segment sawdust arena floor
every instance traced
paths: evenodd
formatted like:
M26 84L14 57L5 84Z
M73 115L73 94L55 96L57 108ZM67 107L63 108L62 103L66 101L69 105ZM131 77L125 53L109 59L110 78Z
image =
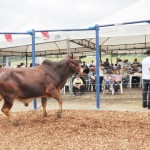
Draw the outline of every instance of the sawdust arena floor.
M5 115L0 112L0 150L150 150L150 111L146 108L142 108L142 103L141 99L142 92L141 88L131 89L124 89L124 94L119 93L114 95L108 94L105 95L101 94L101 105L100 110L96 110L96 100L95 102L96 96L94 92L87 93L83 96L79 96L73 97L68 93L62 94L63 98L63 111L62 116L59 120L56 116L58 105L57 101L52 99L48 100L47 110L48 114L47 118L43 118L42 111L41 102L37 100L38 111L33 110L33 102L30 103L29 107L26 107L21 103L16 100L12 109L13 115L19 121L20 125L16 127L12 123L7 120ZM3 106L3 100L0 104L0 108Z
M9 122L3 114L0 114L0 149L3 150L150 150L150 112L141 112L121 111L99 110L101 111L93 110L64 110L60 119L56 118L56 110L48 110L48 116L45 118L42 117L42 110L36 110L38 111L31 110L33 111L19 112L12 112L19 121L20 125L16 127Z

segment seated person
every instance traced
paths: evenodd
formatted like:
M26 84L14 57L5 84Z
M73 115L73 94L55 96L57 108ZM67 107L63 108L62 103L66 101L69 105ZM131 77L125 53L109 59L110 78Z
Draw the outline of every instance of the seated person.
M109 91L111 86L112 86L112 78L109 72L106 72L105 76L104 74L104 83L106 92L108 92Z
M132 81L131 82L132 83L132 87L138 87L138 85L140 84L140 77L138 76L139 73L138 73L138 65L135 65L133 66L133 71L132 72L135 75L132 77ZM137 75L137 76L136 76Z
M132 87L135 88L133 87L138 87L140 84L140 77L138 76L133 76L132 79L131 84L132 82Z
M78 91L80 92L80 95L83 95L84 93L84 87L83 82L79 75L77 75L75 79L73 81L73 93L75 96Z
M82 76L80 76L80 77L83 82L83 84L84 92L86 90L89 79L88 80L88 75L85 73L84 72Z
M121 83L122 79L122 75L120 75L120 73L119 69L116 69L115 74L113 76L114 85L113 83L114 91L117 92L120 86L119 84Z
M124 66L123 69L122 76L123 74L123 87L126 88L127 88L129 80L129 71L128 67Z

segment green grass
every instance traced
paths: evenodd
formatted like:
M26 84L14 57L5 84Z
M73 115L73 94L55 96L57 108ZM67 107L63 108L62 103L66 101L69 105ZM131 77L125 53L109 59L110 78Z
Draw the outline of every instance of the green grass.
M140 63L145 56L140 54L128 54L126 55L115 56L111 57L110 55L102 55L102 58L101 56L103 63L106 59L106 57L107 59L108 57L110 64L112 60L112 63L116 63L117 57L123 60L126 59L130 60L128 61L132 63L136 57ZM21 63L23 62L26 63L26 59L24 58L19 58L21 59L13 60L11 61L11 65L15 67ZM96 57L89 56L85 58L83 58L80 60L87 62L85 63L90 64L93 59L95 63L96 61ZM48 59L55 61L58 61L62 59L63 58L45 58ZM29 65L32 61L31 57L29 60L28 58L28 67ZM44 57L43 60L45 59Z
M117 56L110 57L112 56L108 55L102 55L101 60L102 58L103 63L106 59L107 58L108 58L110 63L113 62L111 63L116 63L117 58L123 59L122 60L122 61L126 59L128 59L128 61L132 63L136 57L138 61L141 62L142 62L142 61L145 56L144 55L140 55L136 54L137 55L133 54L135 55L131 54L133 55L121 55L117 57ZM88 64L92 62L90 61L94 60L95 63L96 59L95 57L86 57L88 58L83 58L82 61L84 61Z
M25 58L21 58L16 60L11 60L11 66L16 67L18 66L16 65L20 65L19 64L24 62L26 65L26 59ZM63 58L43 58L43 60L48 59L55 61L61 60ZM28 60L28 66L29 66L31 62L32 64L32 59L30 57Z

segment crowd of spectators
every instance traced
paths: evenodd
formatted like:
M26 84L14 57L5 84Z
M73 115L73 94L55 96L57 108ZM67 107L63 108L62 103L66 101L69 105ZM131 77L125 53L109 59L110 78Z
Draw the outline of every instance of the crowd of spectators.
M139 75L141 75L142 71L142 66L140 62L139 63L136 57L133 62L129 62L127 59L123 60L122 61L119 57L117 60L115 64L111 63L110 63L108 58L106 58L106 60L104 62L100 61L100 92L102 92L103 88L103 84L105 84L105 90L109 91L113 86L115 92L117 92L119 88L119 84L122 83L123 87L126 88L128 87L129 80L129 76L134 74L134 76L132 78L131 85L136 88L137 87L140 85L140 81L141 79ZM85 84L84 91L82 88L82 93L87 90L87 85L88 84L88 86L92 86L92 90L95 91L96 91L96 86L94 85L98 84L96 82L96 67L94 62L92 59L92 61L89 65L84 61L82 62L83 74L79 77L81 78L83 82L83 87ZM76 75L77 74L73 75L76 76ZM88 81L89 83L87 83ZM89 88L91 87L88 87Z

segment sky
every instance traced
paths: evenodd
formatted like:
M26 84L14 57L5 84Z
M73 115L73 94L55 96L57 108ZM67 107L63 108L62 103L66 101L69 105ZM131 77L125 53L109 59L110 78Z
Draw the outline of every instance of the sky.
M31 29L57 29L76 28L90 24L107 17L114 13L118 12L133 4L139 0L11 0L0 0L0 30L3 31L10 31L15 30L16 32L19 31Z

